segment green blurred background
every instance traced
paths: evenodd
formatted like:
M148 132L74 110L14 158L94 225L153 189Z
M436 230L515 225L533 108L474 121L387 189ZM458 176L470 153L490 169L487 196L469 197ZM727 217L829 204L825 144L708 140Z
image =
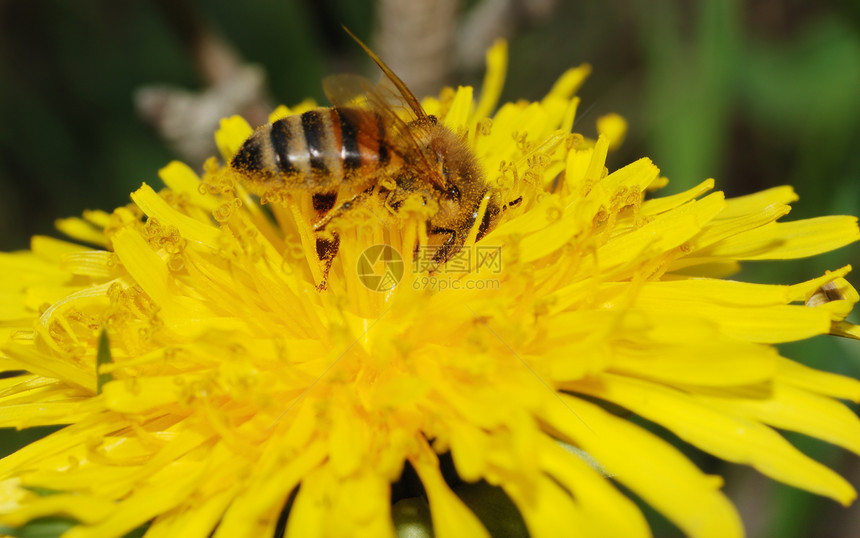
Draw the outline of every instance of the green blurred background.
M765 0L552 2L551 16L509 25L510 64L504 99L540 98L565 68L588 61L594 73L581 91L582 103L576 130L592 136L597 116L618 111L631 122L623 147L610 157L610 169L649 155L671 180L668 192L680 191L711 176L728 195L738 195L777 185L793 184L801 197L789 219L826 214L860 214L860 4L855 0L815 2ZM327 73L360 70L367 62L338 26L342 22L373 44L376 4L370 0L237 1L50 0L34 2L0 1L0 250L25 249L32 234L53 234L53 220L92 208L109 209L128 202L128 193L144 181L158 185L157 170L179 155L136 110L133 96L141 87L162 84L199 92L209 83L189 43L188 24L217 33L244 61L263 66L270 103L295 104L309 95L323 102L320 81ZM726 475L727 490L738 504L751 536L860 536L860 508L842 509L834 503L761 478L755 471L724 464L684 447L704 470ZM860 267L860 247L856 246L801 262L755 264L745 268L743 278L761 282L795 282L848 263ZM860 343L825 337L783 347L784 354L820 368L860 377ZM860 487L858 457L799 436L789 436L797 446L846 475ZM449 83L479 83L481 71L460 69ZM677 533L651 512L657 536ZM27 437L8 433L1 436L7 451ZM486 2L469 1L458 6L463 16Z

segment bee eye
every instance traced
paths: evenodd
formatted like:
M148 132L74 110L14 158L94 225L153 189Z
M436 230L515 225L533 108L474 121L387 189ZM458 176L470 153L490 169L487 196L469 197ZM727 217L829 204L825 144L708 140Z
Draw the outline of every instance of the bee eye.
M449 198L459 201L461 196L458 188L454 184L449 184L446 194L447 194ZM446 176L447 179L447 173Z

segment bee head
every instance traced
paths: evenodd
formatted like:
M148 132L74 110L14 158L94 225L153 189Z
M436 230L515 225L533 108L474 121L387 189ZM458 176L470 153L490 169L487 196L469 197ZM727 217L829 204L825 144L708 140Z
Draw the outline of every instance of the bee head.
M463 226L470 227L474 220L472 215L480 203L486 190L481 172L474 155L462 140L448 129L441 125L434 128L429 141L430 159L435 177L432 182L433 196L439 205L439 210L432 220L435 226L459 230Z
M428 243L438 249L433 259L440 263L449 259L461 249L478 216L478 210L486 191L486 186L475 156L463 140L443 125L437 125L430 132L427 142L427 157L433 169L429 171L434 177L425 183L428 196L438 203L438 209L428 221Z

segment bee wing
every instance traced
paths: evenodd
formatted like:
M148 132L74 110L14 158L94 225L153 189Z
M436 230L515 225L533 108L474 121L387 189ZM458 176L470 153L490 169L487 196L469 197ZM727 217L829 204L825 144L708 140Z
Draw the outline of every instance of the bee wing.
M339 107L351 107L364 108L370 106L370 99L369 94L374 93L374 89L376 85L366 78L362 76L351 74L338 74L328 76L324 78L322 84L326 96L333 105Z
M363 76L348 74L339 74L323 78L323 88L327 97L334 106L346 108L367 108L372 109L387 119L397 119L396 123L403 123L408 125L418 119L413 110L387 83L387 79L379 84L375 84Z
M428 179L443 189L446 183L435 167L431 165L432 161L416 135L420 136L419 131L427 128L433 123L410 92L414 103L409 102L395 83L394 89L390 85L391 75L378 85L359 75L341 74L327 77L323 80L324 93L335 107L364 108L370 109L380 116L389 134L387 138L390 148L406 159ZM420 116L415 113L415 105L420 112Z
M422 116L416 115L410 103L405 100L393 84L387 78L376 84L365 77L353 74L337 74L324 77L322 84L326 96L334 106L344 107L372 108L380 111L393 112L406 123L410 123L421 118L428 117L421 108Z
M344 30L354 39L379 67L390 82L393 83L403 100L411 109L418 120L427 120L428 118L419 101L400 78L365 44L347 28L343 26Z

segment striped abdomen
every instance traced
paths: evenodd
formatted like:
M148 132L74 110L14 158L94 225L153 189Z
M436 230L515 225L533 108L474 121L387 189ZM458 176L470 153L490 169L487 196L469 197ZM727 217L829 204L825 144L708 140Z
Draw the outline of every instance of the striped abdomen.
M259 128L244 142L231 162L232 168L246 176L249 186L261 193L282 190L301 190L314 193L334 192L344 183L350 183L359 178L366 178L391 162L382 118L371 110L341 107L317 109L283 118Z

